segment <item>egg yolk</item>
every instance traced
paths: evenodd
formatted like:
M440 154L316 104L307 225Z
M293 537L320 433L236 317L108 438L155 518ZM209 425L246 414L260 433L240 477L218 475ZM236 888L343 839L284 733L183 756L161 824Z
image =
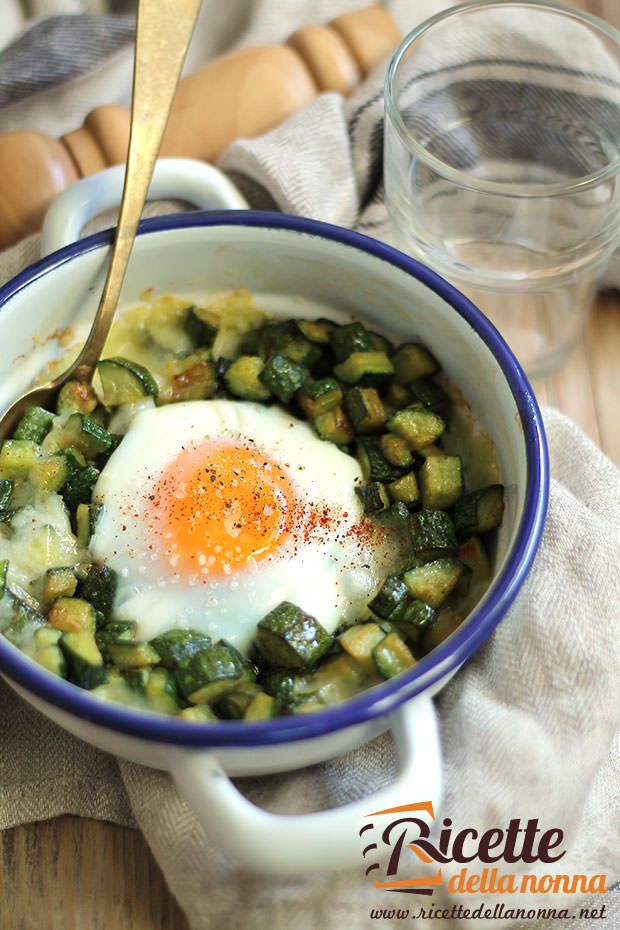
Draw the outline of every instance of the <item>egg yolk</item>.
M183 450L167 467L150 498L149 510L156 517L159 534L163 531L167 559L176 572L210 577L227 575L242 569L248 570L283 549L291 529L296 499L293 484L284 469L258 448L238 443L208 439L195 446Z

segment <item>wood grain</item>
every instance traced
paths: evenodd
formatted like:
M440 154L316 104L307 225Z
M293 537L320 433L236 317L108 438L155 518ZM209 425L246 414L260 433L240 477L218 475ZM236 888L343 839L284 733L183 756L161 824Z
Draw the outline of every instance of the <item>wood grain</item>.
M0 835L0 927L12 930L130 930L188 930L188 923L167 889L161 873L139 832L106 823L63 817L52 821L15 828ZM620 419L618 411L620 352L620 299L616 296L601 297L595 306L585 339L561 371L535 387L541 403L550 404L567 413L620 466ZM620 6L616 0L575 0L574 5L605 17L620 27Z

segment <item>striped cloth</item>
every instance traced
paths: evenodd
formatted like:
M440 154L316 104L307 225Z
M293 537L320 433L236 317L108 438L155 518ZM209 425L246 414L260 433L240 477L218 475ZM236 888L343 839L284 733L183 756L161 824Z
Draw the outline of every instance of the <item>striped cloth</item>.
M564 872L607 872L610 885L620 879L620 643L618 632L620 541L620 476L617 469L563 416L548 410L545 415L554 477L548 523L537 562L520 597L493 637L438 697L447 783L444 810L460 826L498 827L513 817L538 817L565 830L568 853L561 864ZM239 873L209 842L165 775L111 758L75 740L30 709L0 682L0 828L69 812L140 827L194 930L288 930L402 928L407 922L396 918L374 919L371 911L382 904L360 869L352 874L277 880ZM382 65L348 101L328 93L263 138L233 144L220 163L239 180L254 206L275 204L278 208L358 228L391 241L381 186ZM0 55L0 131L28 127L58 135L75 127L93 106L129 99L131 58L131 4L89 0L1 0L0 33L6 44ZM300 812L343 803L370 791L388 780L397 761L390 738L383 737L354 753L311 769L265 779L244 779L243 788L256 802L275 810ZM302 23L323 21L360 5L358 0L226 0L205 0L187 66L190 70L227 47L281 40ZM387 6L403 31L447 4L442 0L389 0ZM37 256L38 236L0 254L0 283ZM606 894L607 929L620 930L620 894ZM454 928L456 923L428 918L414 923L419 930ZM592 924L576 910L571 930L587 930ZM536 930L559 928L562 922L536 923Z

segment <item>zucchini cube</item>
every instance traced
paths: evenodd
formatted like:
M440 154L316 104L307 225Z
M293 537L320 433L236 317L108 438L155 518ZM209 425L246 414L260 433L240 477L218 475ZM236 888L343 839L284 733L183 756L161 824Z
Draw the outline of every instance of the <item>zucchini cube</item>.
M375 513L386 510L390 505L390 498L383 484L379 482L370 482L364 485L359 485L354 488L355 493L360 500L366 513Z
M316 619L289 602L283 602L258 622L256 634L256 644L263 657L270 665L288 669L306 669L315 666L332 646L332 637Z
M435 374L439 369L439 364L429 350L417 343L405 343L399 347L392 356L396 382L400 385L408 385L415 380Z
M101 359L97 364L97 370L100 376L104 404L108 407L114 407L125 404L137 402L148 396L156 397L158 393L158 387L157 383L149 371L144 367L126 358L120 357Z
M308 371L305 367L281 354L276 354L266 363L259 375L260 380L278 400L286 404L291 400L296 391L302 387L308 375Z
M192 704L211 704L219 698L228 690L252 676L242 657L234 647L222 642L197 653L173 672L181 694Z
M446 427L445 421L437 414L421 405L415 405L396 411L386 423L388 431L406 440L410 448L416 451L434 443L443 433Z
M66 475L64 483L60 489L62 497L70 512L74 512L81 503L90 503L94 486L99 476L99 471L94 466L86 464L82 455L72 449L65 449L62 454L65 463Z
M374 433L380 430L388 418L382 401L376 389L371 387L366 388L356 387L347 392L345 396L345 406L355 433L360 434Z
M94 411L98 404L97 396L89 383L75 380L69 380L61 388L58 395L56 410L59 415L70 414L75 412L88 415Z
M313 425L320 438L338 445L348 445L353 439L353 431L350 423L341 406L337 406L329 410L316 416L313 421Z
M504 487L499 484L494 484L472 492L464 496L455 506L454 513L457 532L461 535L476 533L486 533L498 527L502 519L504 507Z
M94 633L90 630L82 630L78 632L65 633L58 642L66 661L67 673L69 680L81 687L88 690L95 688L107 681L107 671L103 663L103 658L96 644Z
M121 639L108 642L107 651L113 664L121 670L134 669L143 669L159 663L160 659L158 652L147 642Z
M242 355L234 360L227 369L224 378L226 385L231 393L235 396L245 400L259 402L268 400L271 395L269 390L258 378L264 367L264 361L260 356Z
M314 419L320 414L328 412L341 404L343 397L342 388L334 378L328 377L317 380L307 380L303 387L296 395L296 400L308 419Z
M431 561L438 558L455 554L457 547L457 543L454 525L449 515L443 511L424 509L410 515L409 526L413 550L416 556L424 561Z
M414 568L404 574L404 580L412 597L429 605L434 608L438 608L452 592L456 587L464 570L460 562L452 558L445 558L436 560Z
M415 472L412 471L388 485L389 492L393 500L404 503L409 506L413 506L419 501L420 497L417 478Z
M393 464L383 456L382 442L379 437L363 437L358 439L356 450L356 455L364 478L368 481L392 482L397 480L406 474L407 469Z
M463 475L462 462L460 456L432 456L427 458L418 473L420 483L422 506L427 509L447 509L453 506L463 496Z
M398 575L391 575L385 579L378 592L369 604L369 609L380 618L387 620L397 610L405 604L408 599L408 589L402 578Z
M385 352L367 351L364 352L355 352L334 367L334 374L341 380L349 384L357 385L361 382L365 384L381 384L393 377L393 365Z
M29 406L24 415L18 424L13 434L13 439L18 440L29 440L34 442L40 444L51 429L54 418L54 414L49 411L37 406Z
M10 479L0 479L0 522L6 520L11 512L11 503L14 487L14 481Z
M162 665L167 669L172 670L189 661L194 655L211 648L213 644L211 638L202 632L189 629L172 629L151 640L151 645L156 649L160 656Z
M115 571L106 565L92 564L86 576L79 585L79 595L92 604L95 609L106 622L110 618L113 608L118 581L118 577Z
M96 627L96 616L95 611L91 604L79 598L62 596L55 600L47 616L47 625L66 633L78 632L82 630L95 631Z
M384 678L389 679L406 671L415 665L415 658L406 644L396 632L388 634L373 650L373 658L378 671Z
M372 352L375 348L371 333L358 321L353 323L334 327L330 334L330 344L337 362L342 362L354 353L365 352Z

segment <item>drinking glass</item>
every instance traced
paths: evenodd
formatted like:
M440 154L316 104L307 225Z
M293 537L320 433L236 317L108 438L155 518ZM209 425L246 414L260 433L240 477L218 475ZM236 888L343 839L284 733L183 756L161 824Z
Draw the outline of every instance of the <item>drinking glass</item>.
M429 19L407 36L390 62L385 85L385 182L387 207L402 248L434 268L476 303L502 332L531 377L544 376L560 365L581 337L595 289L620 238L620 33L597 18L553 2L491 0L462 4Z

